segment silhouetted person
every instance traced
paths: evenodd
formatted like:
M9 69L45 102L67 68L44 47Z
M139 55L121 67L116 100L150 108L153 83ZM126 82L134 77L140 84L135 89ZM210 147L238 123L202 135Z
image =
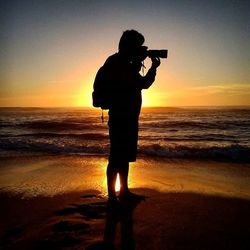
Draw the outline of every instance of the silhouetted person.
M119 47L119 51L107 59L102 68L108 85L109 116L108 127L109 125L110 148L109 162L107 168L107 177L108 195L110 200L116 200L115 185L116 177L119 172L121 185L120 194L120 199L137 197L129 191L128 182L129 162L136 162L138 135L138 122L142 101L141 90L149 88L155 80L156 70L160 63L160 58L151 58L153 64L144 77L139 74L142 66L142 61L147 57L146 53L147 47L143 45L145 39L142 34L134 30L126 30L120 38Z

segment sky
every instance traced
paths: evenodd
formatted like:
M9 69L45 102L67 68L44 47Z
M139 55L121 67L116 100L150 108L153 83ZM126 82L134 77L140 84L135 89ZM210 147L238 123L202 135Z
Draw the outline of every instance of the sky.
M173 0L152 0L103 1L67 0L36 0L32 1L24 0L1 0L0 12L1 16L0 93L0 107L47 107L92 106L91 95L95 74L109 56L117 52L118 43L123 31L130 29L136 29L145 36L145 45L152 49L169 49L169 55L167 59L162 59L161 65L157 71L156 81L150 89L143 91L143 106L213 106L250 105L250 1L238 0L217 1ZM146 60L146 67L150 68L150 60Z

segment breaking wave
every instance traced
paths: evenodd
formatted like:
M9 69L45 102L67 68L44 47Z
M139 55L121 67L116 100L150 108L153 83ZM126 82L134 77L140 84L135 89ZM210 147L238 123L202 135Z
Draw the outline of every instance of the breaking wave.
M177 145L165 146L155 143L151 144L139 145L138 150L138 155L149 157L159 157L169 159L177 158L181 159L194 159L239 162L250 162L250 149L249 147L236 144L225 146L189 146ZM3 151L11 150L30 153L52 154L73 155L107 155L109 152L109 145L107 140L102 143L96 143L96 141L92 141L93 138L91 134L80 135L85 139L80 144L79 141L72 141L70 142L61 140L33 140L32 138L23 140L20 138L15 138L15 140L11 140L11 138L4 138L1 140L0 147ZM99 134L94 136L106 137L106 135ZM88 136L90 140L86 140Z
M139 147L139 153L149 156L157 157L170 158L196 159L215 160L223 161L244 162L250 162L250 148L245 146L237 145L233 145L221 147L217 146L207 147L200 147L180 146L164 147L158 144L143 146Z

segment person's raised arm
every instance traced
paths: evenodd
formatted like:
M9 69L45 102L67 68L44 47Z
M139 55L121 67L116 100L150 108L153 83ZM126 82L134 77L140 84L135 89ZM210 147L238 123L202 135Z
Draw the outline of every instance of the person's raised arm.
M141 88L143 89L147 89L152 85L155 80L157 66L158 68L159 66L161 62L160 63L160 58L156 57L152 57L151 60L152 60L152 64L150 69L148 70L147 74L143 77L141 77Z

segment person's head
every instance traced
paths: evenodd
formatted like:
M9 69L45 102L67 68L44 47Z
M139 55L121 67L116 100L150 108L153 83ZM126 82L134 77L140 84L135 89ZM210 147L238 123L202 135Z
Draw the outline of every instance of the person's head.
M144 51L148 48L144 46L142 46L145 40L144 36L142 34L135 30L127 30L125 31L124 31L120 39L119 44L119 53L125 55L129 58L132 58L137 57L142 54L142 51Z

